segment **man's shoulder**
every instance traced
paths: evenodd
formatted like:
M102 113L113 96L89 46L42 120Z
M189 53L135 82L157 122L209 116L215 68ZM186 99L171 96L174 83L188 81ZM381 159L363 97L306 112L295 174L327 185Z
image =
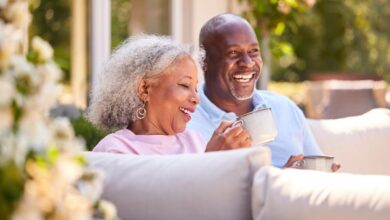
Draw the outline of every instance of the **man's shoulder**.
M288 97L284 95L276 93L270 91L262 90L256 90L256 93L266 101L269 102L287 102L285 103L291 104L292 102L292 100Z

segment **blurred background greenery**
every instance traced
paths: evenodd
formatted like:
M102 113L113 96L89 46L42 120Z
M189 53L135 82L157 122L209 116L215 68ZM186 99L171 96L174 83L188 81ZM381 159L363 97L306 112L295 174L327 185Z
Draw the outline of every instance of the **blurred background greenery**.
M254 25L259 41L263 41L268 38L272 73L271 77L272 81L268 86L269 90L284 94L292 98L301 108L304 102L304 82L311 73L326 72L339 73L368 74L380 76L390 84L390 21L390 0L370 0L366 1L354 0L237 0L250 6L244 14ZM40 35L53 46L55 60L65 73L63 83L70 84L70 48L71 0L32 0L33 13L33 20L30 31L30 36ZM128 36L131 31L132 0L111 0L111 47L114 48ZM98 130L82 117L71 120L78 135L84 137L89 147L93 146L107 133Z
M250 8L244 15L257 22L255 28L261 41L266 36L270 36L270 47L272 54L272 80L279 81L297 82L307 80L310 73L317 72L344 72L356 74L374 74L382 77L390 83L390 22L390 0L371 0L367 1L351 0L240 0L249 4ZM70 0L33 0L34 14L30 37L37 33L53 45L55 52L55 60L65 72L64 82L69 84L70 58ZM131 0L112 0L112 24L111 44L113 48L126 38L130 30Z
M71 14L71 0L58 0L54 1L50 0L32 0L31 8L33 6L33 20L30 29L30 36L39 35L50 43L54 50L54 58L56 63L60 66L64 73L63 84L70 84L70 36ZM131 13L131 1L127 0L111 0L112 19L111 46L113 48L117 47L122 41L128 37L129 29L129 25L128 24ZM92 149L109 131L105 131L98 129L83 116L81 115L73 119L71 116L71 122L77 136L81 137L85 140L88 150Z
M367 1L351 0L290 0L242 0L250 4L250 9L245 14L249 19L257 21L255 28L261 41L264 37L271 36L270 47L272 54L272 80L296 82L306 80L311 72L341 72L357 74L374 74L382 77L390 83L390 22L390 0L371 0Z
M32 0L33 14L33 20L30 29L30 37L37 35L41 36L51 44L54 50L54 58L57 64L60 66L64 73L63 83L70 84L70 39L71 11L71 0L58 0L54 1L50 0ZM111 26L111 44L112 48L117 47L123 40L127 38L130 30L129 21L131 10L131 0L111 0L112 21Z

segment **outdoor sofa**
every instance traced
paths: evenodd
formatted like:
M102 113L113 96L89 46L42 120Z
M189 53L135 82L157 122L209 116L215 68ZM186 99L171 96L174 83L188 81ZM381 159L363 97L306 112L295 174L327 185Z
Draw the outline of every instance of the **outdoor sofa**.
M115 204L122 219L135 220L208 220L315 219L390 219L390 109L376 109L359 116L328 120L309 120L309 124L318 142L325 154L335 156L335 160L343 165L337 173L292 169L279 169L271 166L271 152L266 146L247 149L211 153L162 156L137 156L90 152L86 153L90 166L103 169L106 175L104 187L103 198L111 201Z

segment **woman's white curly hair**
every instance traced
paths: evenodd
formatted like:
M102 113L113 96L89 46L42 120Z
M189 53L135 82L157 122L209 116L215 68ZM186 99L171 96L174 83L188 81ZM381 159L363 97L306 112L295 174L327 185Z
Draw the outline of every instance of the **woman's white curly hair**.
M90 104L87 112L87 116L92 123L101 128L110 129L122 128L126 127L132 122L136 120L136 110L143 104L138 95L138 87L142 79L147 79L154 78L159 75L167 68L178 58L184 56L191 57L196 63L197 59L192 58L190 49L165 36L147 35L139 35L127 39L117 48L110 58L93 88Z

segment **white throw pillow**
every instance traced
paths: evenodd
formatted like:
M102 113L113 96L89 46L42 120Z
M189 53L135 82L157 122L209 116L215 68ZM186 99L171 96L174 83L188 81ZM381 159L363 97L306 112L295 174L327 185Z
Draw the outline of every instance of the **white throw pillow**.
M363 174L386 174L390 175L390 109L374 109L362 115L338 119L322 120L308 120L309 125L321 149L324 153L335 157L335 161L341 163L341 167L340 172L347 172Z
M271 158L269 149L264 147L201 154L191 154L159 156L140 156L90 152L86 154L91 166L103 169L106 174L104 187L103 198L113 202L117 206L119 217L125 220L223 220L246 220L251 218L250 200L251 188L254 173L262 166L271 164Z
M286 169L282 170L274 167L264 167L257 172L254 179L252 195L253 220L271 220L275 219L282 220L327 220L331 219L356 220L377 220L381 219L385 220L390 218L390 177L377 175L361 175L342 173L328 173L317 171L290 169Z

